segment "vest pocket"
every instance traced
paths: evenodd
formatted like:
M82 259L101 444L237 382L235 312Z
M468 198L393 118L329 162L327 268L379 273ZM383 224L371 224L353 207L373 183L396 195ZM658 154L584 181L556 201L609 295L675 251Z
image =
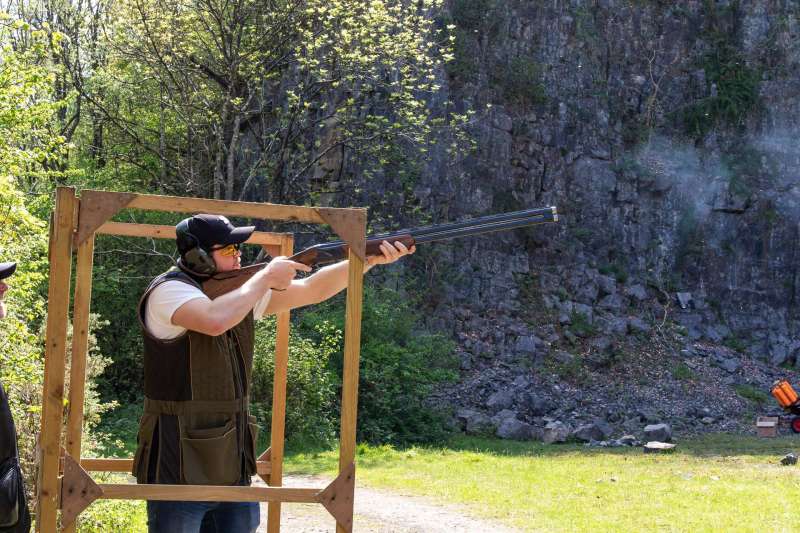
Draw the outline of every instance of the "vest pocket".
M240 456L238 452L237 433L233 420L229 420L224 426L204 429L186 429L181 441L183 475L187 483L201 485L231 485L240 480Z
M252 476L257 474L257 442L259 431L259 427L256 423L256 417L248 414L248 427L249 439L245 445L245 452L247 472L248 475Z

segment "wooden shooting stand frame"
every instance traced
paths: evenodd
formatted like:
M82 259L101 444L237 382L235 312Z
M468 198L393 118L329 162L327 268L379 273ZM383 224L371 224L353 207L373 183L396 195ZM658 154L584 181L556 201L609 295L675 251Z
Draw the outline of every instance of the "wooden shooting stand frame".
M86 190L77 198L75 188L57 187L54 215L51 222L49 250L50 270L41 430L39 442L39 467L37 530L48 533L57 531L59 509L63 531L74 531L74 521L81 512L96 499L129 499L191 501L269 501L267 526L270 533L279 532L281 502L322 503L337 521L337 533L352 531L355 467L354 463L366 227L366 209L322 208ZM131 472L132 459L81 458L81 445L93 260L95 233L156 238L175 238L175 227L109 222L111 217L126 208L185 213L207 213L261 219L281 220L329 225L350 248L347 292L340 437L339 476L325 488L282 488L289 325L289 312L278 313L277 318L271 445L258 459L257 473L269 487L132 484L96 484L86 471ZM74 295L69 397L66 431L62 448L62 433L71 272L73 251L77 254ZM271 255L292 255L293 239L291 234L255 232L247 242L260 245Z

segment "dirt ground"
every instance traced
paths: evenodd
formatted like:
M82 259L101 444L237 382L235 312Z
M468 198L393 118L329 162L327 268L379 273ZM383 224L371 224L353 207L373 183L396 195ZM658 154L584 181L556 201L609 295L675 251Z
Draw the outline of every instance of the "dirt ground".
M420 497L362 487L357 484L355 496L354 532L396 533L511 533L518 531L494 522L467 516L468 508L456 506L436 504ZM281 515L281 532L335 533L335 522L322 505L315 504L283 504ZM284 477L284 486L300 486L325 487L330 480L320 477L295 475ZM267 504L261 504L261 526L257 532L266 532L267 514Z

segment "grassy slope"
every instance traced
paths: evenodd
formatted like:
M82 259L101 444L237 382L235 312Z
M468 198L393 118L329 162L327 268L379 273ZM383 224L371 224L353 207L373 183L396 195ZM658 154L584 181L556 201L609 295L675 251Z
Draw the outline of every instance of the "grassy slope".
M788 531L797 527L796 502L800 500L800 467L784 467L778 462L785 452L799 448L800 440L790 437L768 440L737 436L713 435L679 444L678 451L669 455L644 455L640 449L591 450L579 445L548 446L483 439L456 438L447 448L412 448L399 451L388 447L359 448L359 483L425 495L439 501L466 504L477 515L495 518L522 529L553 531L631 531L654 530L681 531ZM336 462L335 452L290 454L286 466L287 472L333 473Z

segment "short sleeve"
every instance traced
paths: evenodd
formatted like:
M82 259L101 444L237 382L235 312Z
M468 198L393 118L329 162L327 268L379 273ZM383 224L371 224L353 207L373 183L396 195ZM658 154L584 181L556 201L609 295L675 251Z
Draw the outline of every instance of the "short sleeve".
M209 299L198 287L180 281L172 280L158 285L150 294L147 299L145 313L145 325L150 333L155 337L162 340L167 340L179 337L187 331L186 328L172 324L172 317L179 308L189 301L196 299Z

